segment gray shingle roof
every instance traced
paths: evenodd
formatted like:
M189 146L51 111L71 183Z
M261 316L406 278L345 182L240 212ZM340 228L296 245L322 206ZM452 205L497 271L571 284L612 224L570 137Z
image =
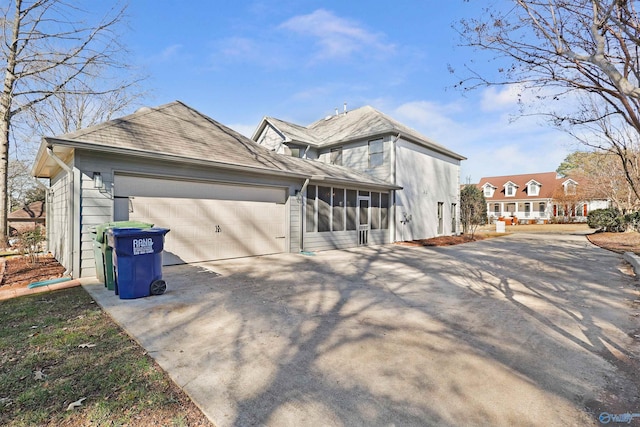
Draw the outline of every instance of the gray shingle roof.
M266 120L280 132L281 132L287 142L297 142L314 145L319 145L323 142L316 137L314 133L309 131L306 127L298 125L275 118L271 117L267 117Z
M368 184L393 188L389 183L347 168L326 164L316 161L295 158L275 153L257 144L248 138L178 101L154 108L144 108L130 115L71 133L52 138L45 138L49 143L53 141L60 144L71 143L75 146L88 149L116 151L120 150L132 155L140 154L161 156L165 158L211 162L221 167L242 166L256 172L293 174L303 177Z
M365 106L360 108L321 119L305 127L269 117L265 119L285 135L286 139L295 142L302 142L317 146L341 144L348 141L390 134L401 134L401 136L426 147L460 160L465 160L464 156L458 154L422 135L417 131L401 123L370 106Z

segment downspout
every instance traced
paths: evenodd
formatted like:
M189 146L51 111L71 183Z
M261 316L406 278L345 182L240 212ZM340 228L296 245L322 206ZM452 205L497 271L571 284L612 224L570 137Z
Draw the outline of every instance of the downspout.
M310 180L311 179L307 178L304 183L300 191L298 200L300 204L300 221L299 248L299 252L304 252L304 238L303 240L304 232L305 217L304 214L304 205L303 201L305 192Z
M401 138L401 133L398 133L396 137L392 141L390 153L390 165L391 181L393 185L398 185L397 181L396 166L396 142ZM397 222L396 219L396 190L392 190L391 205L393 212L391 216L394 219L391 222L392 230L390 230L391 236L391 243L397 242L396 227Z
M48 227L48 218L52 218L51 207L53 190L49 187L42 183L40 180L36 179L35 181L37 186L42 187L45 191L45 219L46 241L46 250L50 252L50 244L49 246L50 238L50 227Z
M64 162L54 154L52 146L48 146L46 151L49 156L66 172L69 179L68 216L68 230L69 236L68 243L68 259L69 265L63 274L72 276L73 266L74 226L74 179L73 170Z

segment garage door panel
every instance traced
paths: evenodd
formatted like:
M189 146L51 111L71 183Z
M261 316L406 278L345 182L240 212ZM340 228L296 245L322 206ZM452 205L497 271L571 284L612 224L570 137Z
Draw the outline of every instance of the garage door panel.
M153 222L156 226L172 229L165 239L165 250L167 254L162 258L165 265L187 262L191 262L278 253L285 252L285 241L284 237L286 209L284 204L251 201L161 198L136 196L131 199L131 207L133 211L129 213L129 219Z
M243 201L247 200L259 202L285 203L286 195L282 189L270 187L257 187L246 185L223 184L182 180L163 179L152 177L116 174L114 181L115 197L128 197L133 196L163 198L181 198L199 200L211 199Z

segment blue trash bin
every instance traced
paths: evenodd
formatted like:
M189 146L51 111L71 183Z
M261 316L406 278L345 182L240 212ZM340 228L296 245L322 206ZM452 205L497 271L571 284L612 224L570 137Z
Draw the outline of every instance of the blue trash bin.
M130 299L163 294L166 289L166 283L162 278L162 253L164 245L164 236L171 230L164 228L150 228L146 229L128 228L116 228L107 230L107 242L113 249L113 263L115 275L115 292L122 299Z

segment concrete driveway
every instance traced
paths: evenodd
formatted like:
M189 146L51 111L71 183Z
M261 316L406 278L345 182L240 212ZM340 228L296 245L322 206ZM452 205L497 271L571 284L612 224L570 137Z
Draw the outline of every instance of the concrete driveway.
M100 285L85 286L98 303L146 349L217 426L286 426L531 425L598 425L600 414L640 413L638 368L640 323L637 287L621 256L592 246L583 236L515 235L445 248L413 248L394 245L319 253L315 256L289 254L168 267L163 271L169 287L165 295L135 300L120 300Z

